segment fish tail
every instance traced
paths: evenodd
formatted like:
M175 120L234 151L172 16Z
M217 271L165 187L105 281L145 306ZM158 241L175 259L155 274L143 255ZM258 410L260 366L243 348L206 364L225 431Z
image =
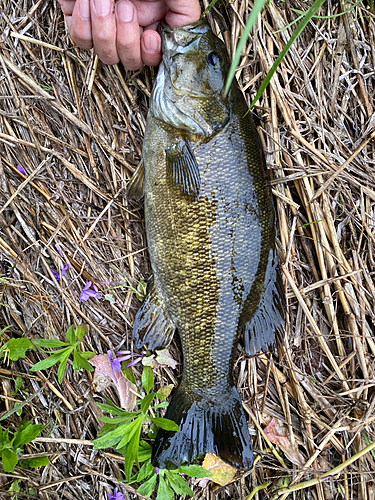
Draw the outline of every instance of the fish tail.
M152 464L160 468L175 469L185 460L188 464L205 453L213 453L236 469L249 470L253 463L253 453L246 419L239 395L235 387L229 388L228 393L216 398L220 401L209 400L185 389L183 382L178 388L169 405L165 417L174 421L179 427L180 431L174 432L159 429L152 453Z

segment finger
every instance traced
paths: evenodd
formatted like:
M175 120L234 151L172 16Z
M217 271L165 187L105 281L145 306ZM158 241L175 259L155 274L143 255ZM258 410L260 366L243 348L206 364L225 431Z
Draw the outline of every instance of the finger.
M90 5L89 0L77 0L77 2L75 3L73 12L71 16L66 16L66 20L71 38L80 48L88 50L92 48L93 44L91 28L90 11Z
M173 28L177 26L184 26L195 22L199 20L201 12L199 0L166 0L166 3L169 8L169 12L167 13L165 18L167 23Z
M142 34L141 43L141 48L142 60L145 65L152 66L156 66L160 63L161 59L161 40L159 35L156 31L152 30L147 30Z
M65 16L71 16L73 12L75 3L76 3L76 0L58 0L59 5L60 4L62 11Z
M91 12L91 24L93 44L97 55L102 62L106 64L115 64L119 62L119 58L116 46L116 20L114 12L114 5L112 0L90 0Z
M137 11L133 3L127 0L122 0L116 3L117 44L117 51L120 59L126 69L134 71L138 69L143 65L142 61L140 43L140 27L138 22Z
M165 18L168 8L164 0L150 0L146 1L142 0L132 0L137 10L138 21L140 26L144 27L144 28L154 24L158 24L161 20Z

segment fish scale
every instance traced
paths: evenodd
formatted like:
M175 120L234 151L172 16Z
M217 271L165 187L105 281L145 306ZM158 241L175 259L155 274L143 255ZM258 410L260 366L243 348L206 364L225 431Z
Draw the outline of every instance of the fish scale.
M229 64L223 43L212 34L207 24L201 21L187 27L171 29L167 26L162 30L163 59L151 98L143 149L146 232L153 275L151 291L136 316L132 332L138 348L147 343L151 349L167 347L176 329L181 339L183 358L183 378L167 409L166 417L177 422L180 430L174 433L159 429L153 451L152 461L156 467L177 468L182 461L190 462L205 452L215 453L232 465L243 470L250 469L253 460L252 449L245 415L233 379L234 356L240 335L244 334L246 351L253 353L273 342L275 331L281 331L283 323L283 307L275 245L274 217L271 191L263 153L257 133L241 93L234 82L227 97L222 95Z

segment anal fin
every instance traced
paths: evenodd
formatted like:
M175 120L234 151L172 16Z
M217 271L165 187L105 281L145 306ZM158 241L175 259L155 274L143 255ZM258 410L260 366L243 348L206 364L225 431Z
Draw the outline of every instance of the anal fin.
M155 286L153 285L150 291L143 302L136 315L133 325L133 336L135 344L138 349L147 344L150 350L160 349L168 347L173 337L175 331L175 327L172 322L164 306L162 301L158 296Z

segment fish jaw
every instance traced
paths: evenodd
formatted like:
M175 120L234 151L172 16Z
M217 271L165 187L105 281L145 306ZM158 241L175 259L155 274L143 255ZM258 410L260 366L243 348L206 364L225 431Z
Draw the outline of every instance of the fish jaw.
M203 20L185 27L172 29L166 25L160 30L163 56L153 90L150 102L150 112L156 118L168 126L194 134L209 138L219 131L223 129L230 118L230 109L227 100L224 96L224 90L227 73L228 60L224 44L217 38L213 36L207 24Z

